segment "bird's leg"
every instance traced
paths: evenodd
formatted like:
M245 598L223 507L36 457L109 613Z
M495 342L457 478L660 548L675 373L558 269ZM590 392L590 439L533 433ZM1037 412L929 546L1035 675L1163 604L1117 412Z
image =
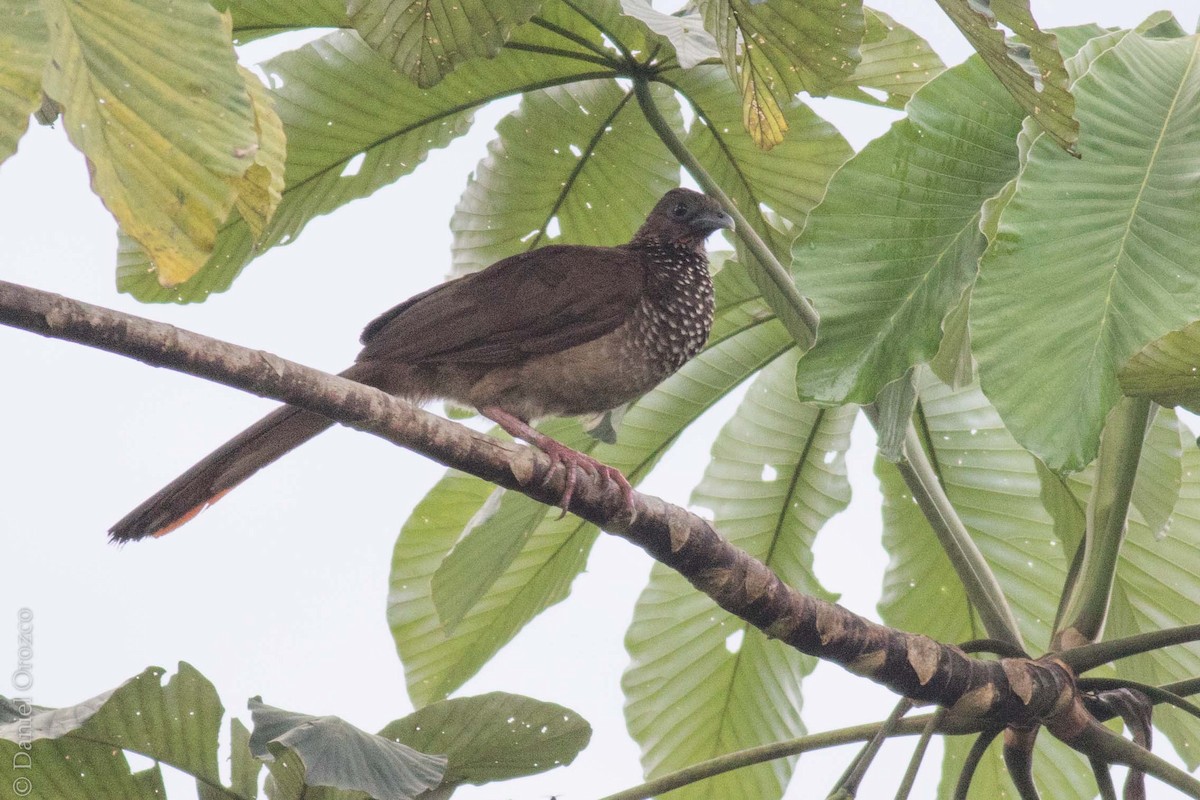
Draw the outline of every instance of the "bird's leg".
M633 489L622 473L590 456L573 449L538 431L521 419L497 407L479 408L480 413L497 423L511 436L522 439L547 454L554 464L561 464L566 468L565 486L559 505L564 517L568 509L577 480L576 470L583 470L607 479L620 486L628 511L633 509Z

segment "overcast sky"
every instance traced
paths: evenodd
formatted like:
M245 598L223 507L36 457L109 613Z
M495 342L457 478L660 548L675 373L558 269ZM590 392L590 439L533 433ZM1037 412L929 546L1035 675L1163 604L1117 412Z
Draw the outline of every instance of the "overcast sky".
M0 328L0 365L8 387L0 397L0 529L6 546L8 574L0 586L0 642L11 624L11 655L0 645L0 665L15 663L17 610L33 611L35 703L66 706L109 689L150 665L193 664L215 683L228 709L248 722L246 699L260 693L267 703L303 713L339 715L370 731L411 710L385 617L388 568L394 539L412 507L443 473L439 466L367 435L334 429L264 472L166 539L119 548L106 544L106 527L171 478L273 405L233 390L81 347ZM250 265L231 291L196 307L143 306L114 290L115 223L89 190L84 162L58 129L33 128L0 173L0 278L168 322L335 372L352 361L361 327L375 314L443 278L450 267L448 220L468 176L507 107L480 111L473 129L397 184L311 223L293 245L275 249ZM637 750L624 731L619 677L627 662L621 640L651 561L625 541L602 537L569 599L539 617L458 694L507 690L561 703L581 713L596 729L591 747L571 767L529 779L462 791L456 798L584 800L640 782ZM850 460L853 507L830 523L817 541L817 574L849 609L873 618L886 556L880 549L879 497L870 468L874 436L860 424ZM823 665L805 684L805 720L812 732L880 719L895 701L886 691ZM712 439L739 397L720 403L667 457L641 489L683 505L702 472ZM1090 22L1132 26L1157 7L1171 8L1186 28L1194 28L1200 2L1035 2L1034 13L1043 26ZM872 3L925 36L948 63L959 63L970 50L933 2L884 1ZM900 115L835 100L814 104L858 149ZM805 757L787 798L822 798L853 753L846 749ZM886 747L884 764L870 772L861 797L890 796L911 744ZM937 770L927 766L914 797L931 796ZM270 54L260 43L243 54L248 63ZM1154 785L1155 798L1174 795Z

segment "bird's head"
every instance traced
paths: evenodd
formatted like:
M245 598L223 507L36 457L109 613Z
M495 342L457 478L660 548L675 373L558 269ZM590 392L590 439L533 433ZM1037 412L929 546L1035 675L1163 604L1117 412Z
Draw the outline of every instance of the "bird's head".
M669 191L661 198L635 236L634 241L648 241L680 245L691 248L702 249L705 239L716 230L722 228L733 229L734 221L715 200L705 195L688 189L678 188Z

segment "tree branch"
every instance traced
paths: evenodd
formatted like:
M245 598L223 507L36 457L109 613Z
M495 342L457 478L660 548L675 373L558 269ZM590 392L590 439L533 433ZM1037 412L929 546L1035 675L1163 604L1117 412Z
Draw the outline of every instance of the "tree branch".
M961 731L1040 723L1064 732L1069 743L1079 731L1079 699L1071 670L1057 658L978 660L957 647L876 624L839 606L802 594L782 582L770 569L721 537L705 520L660 499L635 492L632 516L626 509L620 488L587 476L577 485L570 511L631 542L686 578L724 609L801 652L838 663L855 674L875 680L901 696L949 707L944 729ZM498 440L423 411L382 391L256 350L245 348L153 321L0 281L0 323L59 339L76 342L292 404L421 453L434 460L554 506L563 491L563 471L551 469L550 457L530 448ZM1070 709L1070 719L1058 719L1063 709Z

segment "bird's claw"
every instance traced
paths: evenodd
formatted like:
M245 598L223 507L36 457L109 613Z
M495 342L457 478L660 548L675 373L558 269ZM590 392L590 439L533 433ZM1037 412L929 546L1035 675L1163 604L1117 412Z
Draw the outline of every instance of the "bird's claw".
M582 471L590 475L613 482L621 489L626 511L633 511L633 489L623 474L615 468L607 465L590 456L562 445L559 448L550 448L546 451L552 460L551 468L546 474L543 484L548 481L556 466L561 465L565 470L565 484L558 506L562 510L557 519L563 519L566 515L577 484L578 471Z

